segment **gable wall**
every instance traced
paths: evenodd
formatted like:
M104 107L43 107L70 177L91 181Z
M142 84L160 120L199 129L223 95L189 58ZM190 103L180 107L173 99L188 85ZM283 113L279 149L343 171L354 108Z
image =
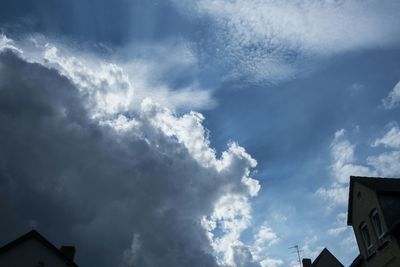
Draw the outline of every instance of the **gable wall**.
M338 262L337 260L332 257L324 256L323 256L319 259L318 263L314 263L313 262L312 267L343 267L343 265L339 263Z
M360 252L364 259L367 259L367 254L359 228L362 221L366 222L373 245L374 243L375 254L368 259L363 266L370 267L396 267L400 266L400 250L397 241L389 236L388 243L380 248L370 217L371 211L375 208L377 209L385 231L387 230L387 226L384 220L382 211L379 205L376 193L363 185L356 182L355 181L353 189L353 199L352 216L353 228L357 241ZM358 192L362 193L360 199L357 196Z
M0 256L0 266L6 266L15 267L19 266L30 267L65 267L67 266L59 257L55 255L45 246L37 240L33 238L31 238L19 244L15 247L10 249L1 255Z

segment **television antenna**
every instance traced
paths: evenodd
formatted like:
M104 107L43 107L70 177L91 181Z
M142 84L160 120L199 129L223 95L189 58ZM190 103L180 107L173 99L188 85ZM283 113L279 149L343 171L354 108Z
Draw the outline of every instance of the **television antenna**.
M291 250L295 249L296 250L291 253L297 253L299 266L300 267L302 266L301 261L300 252L303 250L299 250L299 246L298 245L294 245L294 246L287 248L289 249L293 249Z

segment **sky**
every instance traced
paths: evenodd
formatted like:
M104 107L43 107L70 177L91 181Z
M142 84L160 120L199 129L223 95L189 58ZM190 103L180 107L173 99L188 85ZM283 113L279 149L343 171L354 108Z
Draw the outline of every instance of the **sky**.
M2 0L0 4L0 209L5 219L0 220L0 243L4 244L35 228L57 246L72 244L76 246L76 262L81 266L151 267L160 266L271 267L298 267L292 246L299 245L302 257L314 259L325 246L346 266L359 254L352 229L346 225L349 175L400 177L400 18L400 2L393 0L128 0L76 0L66 1Z

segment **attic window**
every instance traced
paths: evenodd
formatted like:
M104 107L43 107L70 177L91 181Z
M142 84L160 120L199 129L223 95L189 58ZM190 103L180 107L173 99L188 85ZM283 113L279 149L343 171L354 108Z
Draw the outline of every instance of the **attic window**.
M371 213L371 219L374 229L376 235L378 239L380 244L382 244L385 240L385 233L383 229L383 228L378 211L376 210L378 209L374 209Z
M372 244L370 236L367 225L365 222L362 222L359 228L361 233L365 248L367 252L367 256L369 256L373 254L374 250L373 244Z

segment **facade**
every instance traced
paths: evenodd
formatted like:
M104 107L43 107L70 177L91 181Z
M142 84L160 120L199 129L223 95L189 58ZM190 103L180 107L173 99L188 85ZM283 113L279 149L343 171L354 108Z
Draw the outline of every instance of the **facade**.
M0 266L15 267L78 267L73 260L75 248L71 246L64 246L58 249L36 231L33 230L0 248Z
M338 259L326 248L325 247L322 251L314 261L315 262L311 262L311 259L303 259L302 262L302 266L305 267L344 267L344 265L338 261Z
M400 179L379 178L369 177L360 177L350 176L350 183L349 194L348 217L347 224L353 227L360 253L350 266L353 267L400 267L400 261Z

